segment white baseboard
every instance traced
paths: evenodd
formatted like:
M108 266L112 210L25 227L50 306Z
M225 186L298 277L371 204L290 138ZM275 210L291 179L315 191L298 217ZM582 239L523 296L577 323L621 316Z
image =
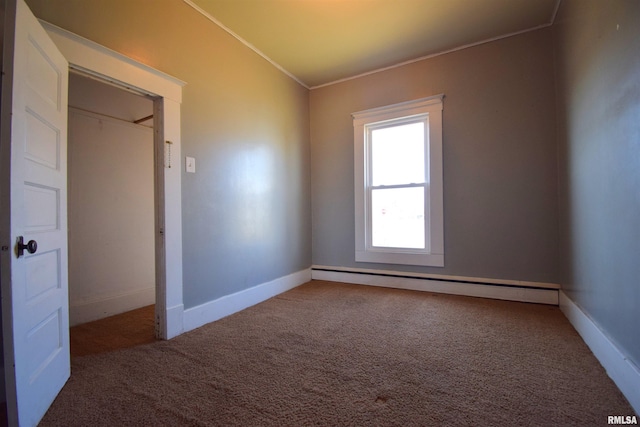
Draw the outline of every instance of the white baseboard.
M419 275L412 277L404 277L412 273L393 272L399 276L394 276L388 271L364 270L360 272L355 269L349 269L349 271L328 271L313 268L312 273L313 279L341 282L366 285L460 295L514 301L558 305L558 290L553 288L554 284L543 284L536 288L532 282L527 282L526 286L519 282L500 281L496 284L496 280L488 279L455 277L447 279L447 276L438 276L437 280ZM477 283L463 283L465 281Z
M204 325L235 313L266 300L279 294L285 292L311 280L311 269L305 269L253 287L230 295L225 296L201 305L184 310L183 323L185 332L192 330Z
M457 276L427 273L407 272L392 270L388 270L370 269L347 267L328 266L320 265L311 265L312 273L316 270L321 270L341 272L349 272L365 274L410 277L414 278L429 279L441 281L477 282L485 284L489 284L513 286L537 288L550 289L560 289L560 285L555 283L537 282L512 279L506 279L484 278L465 276Z
M570 299L564 292L560 291L559 305L561 310L605 369L607 373L627 399L636 412L640 415L640 369L630 360L621 351L579 306Z
M144 288L144 289L103 296L89 300L70 302L69 310L70 326L74 326L80 324L100 319L122 313L142 307L155 304L155 287Z
M166 338L168 340L177 336L184 332L184 306L181 304L176 306L168 308L166 313L167 321L168 328L166 332L167 335Z

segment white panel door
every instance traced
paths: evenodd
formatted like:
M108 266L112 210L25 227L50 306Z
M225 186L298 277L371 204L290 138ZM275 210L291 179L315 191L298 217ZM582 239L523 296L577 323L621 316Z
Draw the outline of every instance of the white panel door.
M10 167L9 178L3 170L2 201L3 208L2 235L2 290L3 332L8 413L10 425L33 426L38 423L70 375L68 316L67 227L67 189L66 166L68 64L26 5L23 0L7 1L3 66L2 165ZM37 248L27 245L31 241L37 242ZM20 236L27 247L21 250Z

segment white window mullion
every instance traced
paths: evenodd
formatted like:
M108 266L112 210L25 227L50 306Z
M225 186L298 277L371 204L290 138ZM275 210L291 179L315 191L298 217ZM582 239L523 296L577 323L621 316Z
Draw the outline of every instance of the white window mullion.
M405 184L385 185L371 186L369 187L373 190L380 189L388 189L405 188L424 187L426 183L409 183Z

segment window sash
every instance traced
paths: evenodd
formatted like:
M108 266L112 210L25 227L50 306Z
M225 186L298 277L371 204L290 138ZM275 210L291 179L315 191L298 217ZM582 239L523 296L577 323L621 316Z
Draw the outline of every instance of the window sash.
M442 115L444 94L434 96L366 110L353 113L354 139L355 247L355 262L363 262L444 267L444 247L442 166ZM368 149L368 128L382 128L404 123L419 121L428 117L428 125L425 129L425 183L403 182L392 182L393 185L372 185L369 175L370 167ZM425 233L429 233L425 238L425 249L420 251L413 248L403 248L375 247L371 246L371 218L370 209L372 192L377 190L410 188L424 186L424 215Z
M429 173L428 151L429 119L428 113L378 122L369 123L364 126L365 138L365 152L366 176L365 180L366 194L365 208L366 220L366 241L365 246L367 251L428 254L430 250L429 237L429 199L427 190ZM393 128L418 123L423 124L422 147L423 156L422 163L422 179L418 182L408 182L399 184L381 185L372 185L373 179L373 134L376 130ZM423 188L422 222L421 227L423 231L421 247L409 246L390 246L374 245L374 227L373 194L374 190L395 189L403 188Z
M367 185L372 185L375 180L374 173L374 132L418 124L422 124L422 139L421 143L422 157L421 165L422 173L420 179L409 181L401 181L393 180L395 184L385 184L388 185L418 183L423 183L428 182L429 171L428 166L428 145L429 123L428 114L417 115L419 116L404 117L380 122L376 122L365 125L365 143L366 145L365 152L367 167ZM403 142L399 141L395 143L399 145ZM402 149L405 147L400 147L397 149ZM414 160L412 158L409 163ZM417 178L414 174L413 178Z
M429 207L429 187L427 183L416 184L386 186L371 186L367 189L366 214L366 224L367 229L366 236L366 247L367 251L380 252L409 253L416 253L425 254L430 252L430 233L429 226L430 222ZM422 238L422 247L410 246L403 247L399 246L374 245L374 229L373 192L376 190L383 190L404 189L407 188L422 188L423 203L422 204L422 227L423 231Z

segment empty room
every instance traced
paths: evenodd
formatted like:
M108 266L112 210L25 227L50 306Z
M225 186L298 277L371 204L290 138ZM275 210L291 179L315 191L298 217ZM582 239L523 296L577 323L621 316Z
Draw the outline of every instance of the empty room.
M636 424L640 406L640 48L640 2L568 0L3 0L2 111L0 170L3 381L4 421L9 425L292 425L581 425ZM74 328L97 318L148 305L146 322L154 325L156 340L125 348L96 350L79 356L70 351ZM146 137L144 156L136 159L128 142L82 138L109 151L80 159L77 152L78 118L101 136L111 127L136 129ZM93 96L109 88L145 103L128 121L153 116L152 123L118 125L106 96ZM140 320L117 323L116 338L139 326ZM145 217L128 212L144 200ZM78 102L90 95L91 111ZM135 289L124 283L144 276ZM91 264L75 262L94 253Z

